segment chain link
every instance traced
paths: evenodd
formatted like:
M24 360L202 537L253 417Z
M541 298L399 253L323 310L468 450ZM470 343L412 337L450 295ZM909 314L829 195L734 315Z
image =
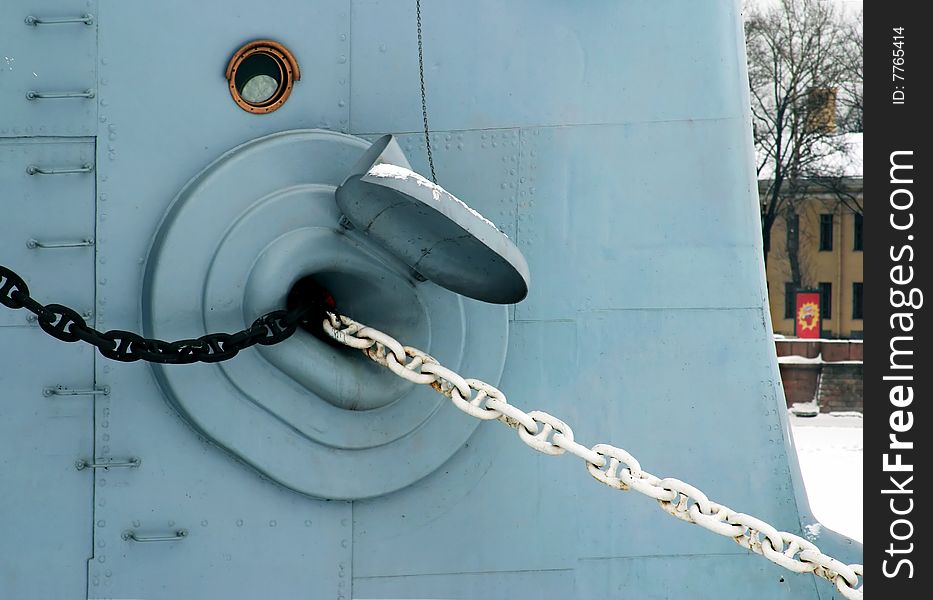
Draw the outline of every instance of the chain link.
M299 325L313 321L328 308L324 305L273 311L255 320L249 328L233 334L223 333L208 334L199 338L168 342L157 339L149 339L132 332L117 330L101 332L89 326L79 312L59 304L43 305L32 298L26 282L13 271L0 265L0 304L12 309L24 308L36 315L40 328L56 339L67 342L81 341L94 345L105 358L124 362L145 361L163 364L215 363L231 359L241 351L254 345L273 345L281 342L293 335Z
M858 564L847 565L821 552L816 545L792 533L779 531L770 524L712 501L699 489L678 479L668 478L662 479L643 470L637 459L624 449L600 443L589 448L575 441L572 429L563 421L543 411L526 412L509 403L501 391L478 379L465 379L420 350L404 346L387 334L356 322L347 317L329 312L323 324L328 335L341 344L362 350L369 357L411 382L430 385L446 396L463 412L483 420L499 420L517 430L520 439L535 450L550 455L569 453L582 459L591 475L603 484L618 490L633 490L656 500L664 511L675 517L731 539L740 545L793 572L814 574L834 583L842 596L849 600L863 600L863 566Z
M782 532L763 521L710 500L700 489L674 478L660 478L643 470L636 458L624 449L601 443L588 448L576 441L570 425L543 411L526 412L508 402L504 393L493 386L478 379L465 379L423 351L403 345L390 335L329 311L323 300L320 305L271 312L257 319L249 328L234 334L220 333L173 342L145 338L132 332L116 330L100 332L89 326L78 312L60 304L43 305L31 297L27 283L14 272L0 264L0 304L12 309L24 308L34 314L43 331L64 342L84 341L95 346L104 357L123 362L142 360L164 364L215 363L235 357L239 351L257 344L274 345L290 337L299 326L324 313L323 330L338 343L361 350L366 356L410 382L429 385L449 398L462 411L481 420L499 420L516 430L521 440L535 450L548 455L572 454L583 460L589 473L600 482L616 490L634 490L656 500L666 513L734 540L738 544L793 572L810 572L835 584L839 592L849 600L863 600L863 567L859 564L848 565L822 553L815 544L788 532Z

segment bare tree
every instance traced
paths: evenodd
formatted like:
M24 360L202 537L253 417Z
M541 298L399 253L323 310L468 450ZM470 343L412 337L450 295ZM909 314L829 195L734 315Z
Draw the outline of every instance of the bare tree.
M859 89L859 106L861 102L860 87L851 85L853 64L862 60L852 24L848 23L832 3L816 0L781 0L775 4L763 7L746 6L746 36L754 138L758 159L757 170L759 178L769 181L761 195L763 236L765 261L771 248L771 228L779 216L793 218L804 187L820 182L829 190L843 189L843 166L833 166L832 155L845 156L848 150L845 136L841 136L837 127L838 100L842 91L846 103L850 100L849 88ZM799 257L793 255L799 246L792 243L788 249L792 283L799 286L802 280Z
M863 12L860 11L852 21L848 23L845 32L849 47L846 53L844 66L847 75L841 83L840 94L840 125L845 131L854 132L863 132Z

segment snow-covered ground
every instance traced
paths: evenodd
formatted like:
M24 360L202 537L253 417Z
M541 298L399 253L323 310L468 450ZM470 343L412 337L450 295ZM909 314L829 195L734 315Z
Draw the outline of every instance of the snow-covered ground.
M857 416L833 416L825 413L814 417L799 417L791 414L790 418L802 473L811 509L815 517L825 526L858 541L863 542L863 437L862 418Z

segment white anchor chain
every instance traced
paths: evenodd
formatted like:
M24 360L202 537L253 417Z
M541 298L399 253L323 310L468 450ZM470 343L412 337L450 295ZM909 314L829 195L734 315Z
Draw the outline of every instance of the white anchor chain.
M508 403L504 394L495 387L476 379L465 379L455 372L443 366L434 358L418 349L402 345L391 336L341 315L329 314L323 325L328 335L340 343L359 350L400 377L417 384L427 384L450 399L459 410L482 420L498 420L516 429L521 440L535 450L550 455L569 453L581 458L592 476L609 487L624 491L632 489L656 500L664 511L677 518L730 538L747 549L789 570L799 573L811 572L834 583L841 594L848 600L863 600L863 566L858 564L847 565L823 553L811 542L791 533L779 531L770 524L712 501L696 487L674 478L662 479L642 469L638 461L624 449L605 444L598 444L589 448L575 441L572 429L560 419L541 411L526 412Z

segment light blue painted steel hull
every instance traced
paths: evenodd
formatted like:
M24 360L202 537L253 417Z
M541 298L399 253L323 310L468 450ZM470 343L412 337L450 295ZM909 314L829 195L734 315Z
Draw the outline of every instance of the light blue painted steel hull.
M463 2L425 0L424 12L427 92L439 182L503 228L525 255L533 277L529 297L509 310L507 353L499 386L515 405L551 412L571 424L580 442L622 445L653 473L690 481L716 500L796 533L812 522L793 449L773 347L762 261L739 2ZM668 517L650 500L595 484L578 460L534 454L507 428L485 423L437 470L398 491L354 502L313 499L263 477L188 425L168 403L149 365L111 363L86 348L48 339L21 311L0 312L0 516L0 598L532 598L832 598L833 587L808 575L794 575L718 536ZM181 187L225 151L266 134L293 129L329 129L369 139L394 132L416 172L428 172L422 137L413 1L281 2L272 8L244 2L135 2L62 0L40 17L93 13L93 26L27 27L22 21L34 7L14 0L0 5L0 262L22 273L39 299L93 312L97 328L142 330L141 301L147 255L163 216ZM286 44L301 64L302 78L281 110L260 117L242 112L230 99L222 72L231 53L249 39L269 37ZM849 562L860 562L861 546L824 529L816 541L823 551ZM75 470L75 459L141 456L139 469ZM181 542L135 544L120 537L128 529L160 533L181 528L191 533ZM94 175L27 176L28 164L77 165L95 163ZM95 90L95 98L40 102L25 100L27 90ZM24 241L85 239L95 238L94 248L36 252ZM110 395L44 397L43 388L60 385L80 389L108 386ZM345 478L380 478L379 470L345 473Z

